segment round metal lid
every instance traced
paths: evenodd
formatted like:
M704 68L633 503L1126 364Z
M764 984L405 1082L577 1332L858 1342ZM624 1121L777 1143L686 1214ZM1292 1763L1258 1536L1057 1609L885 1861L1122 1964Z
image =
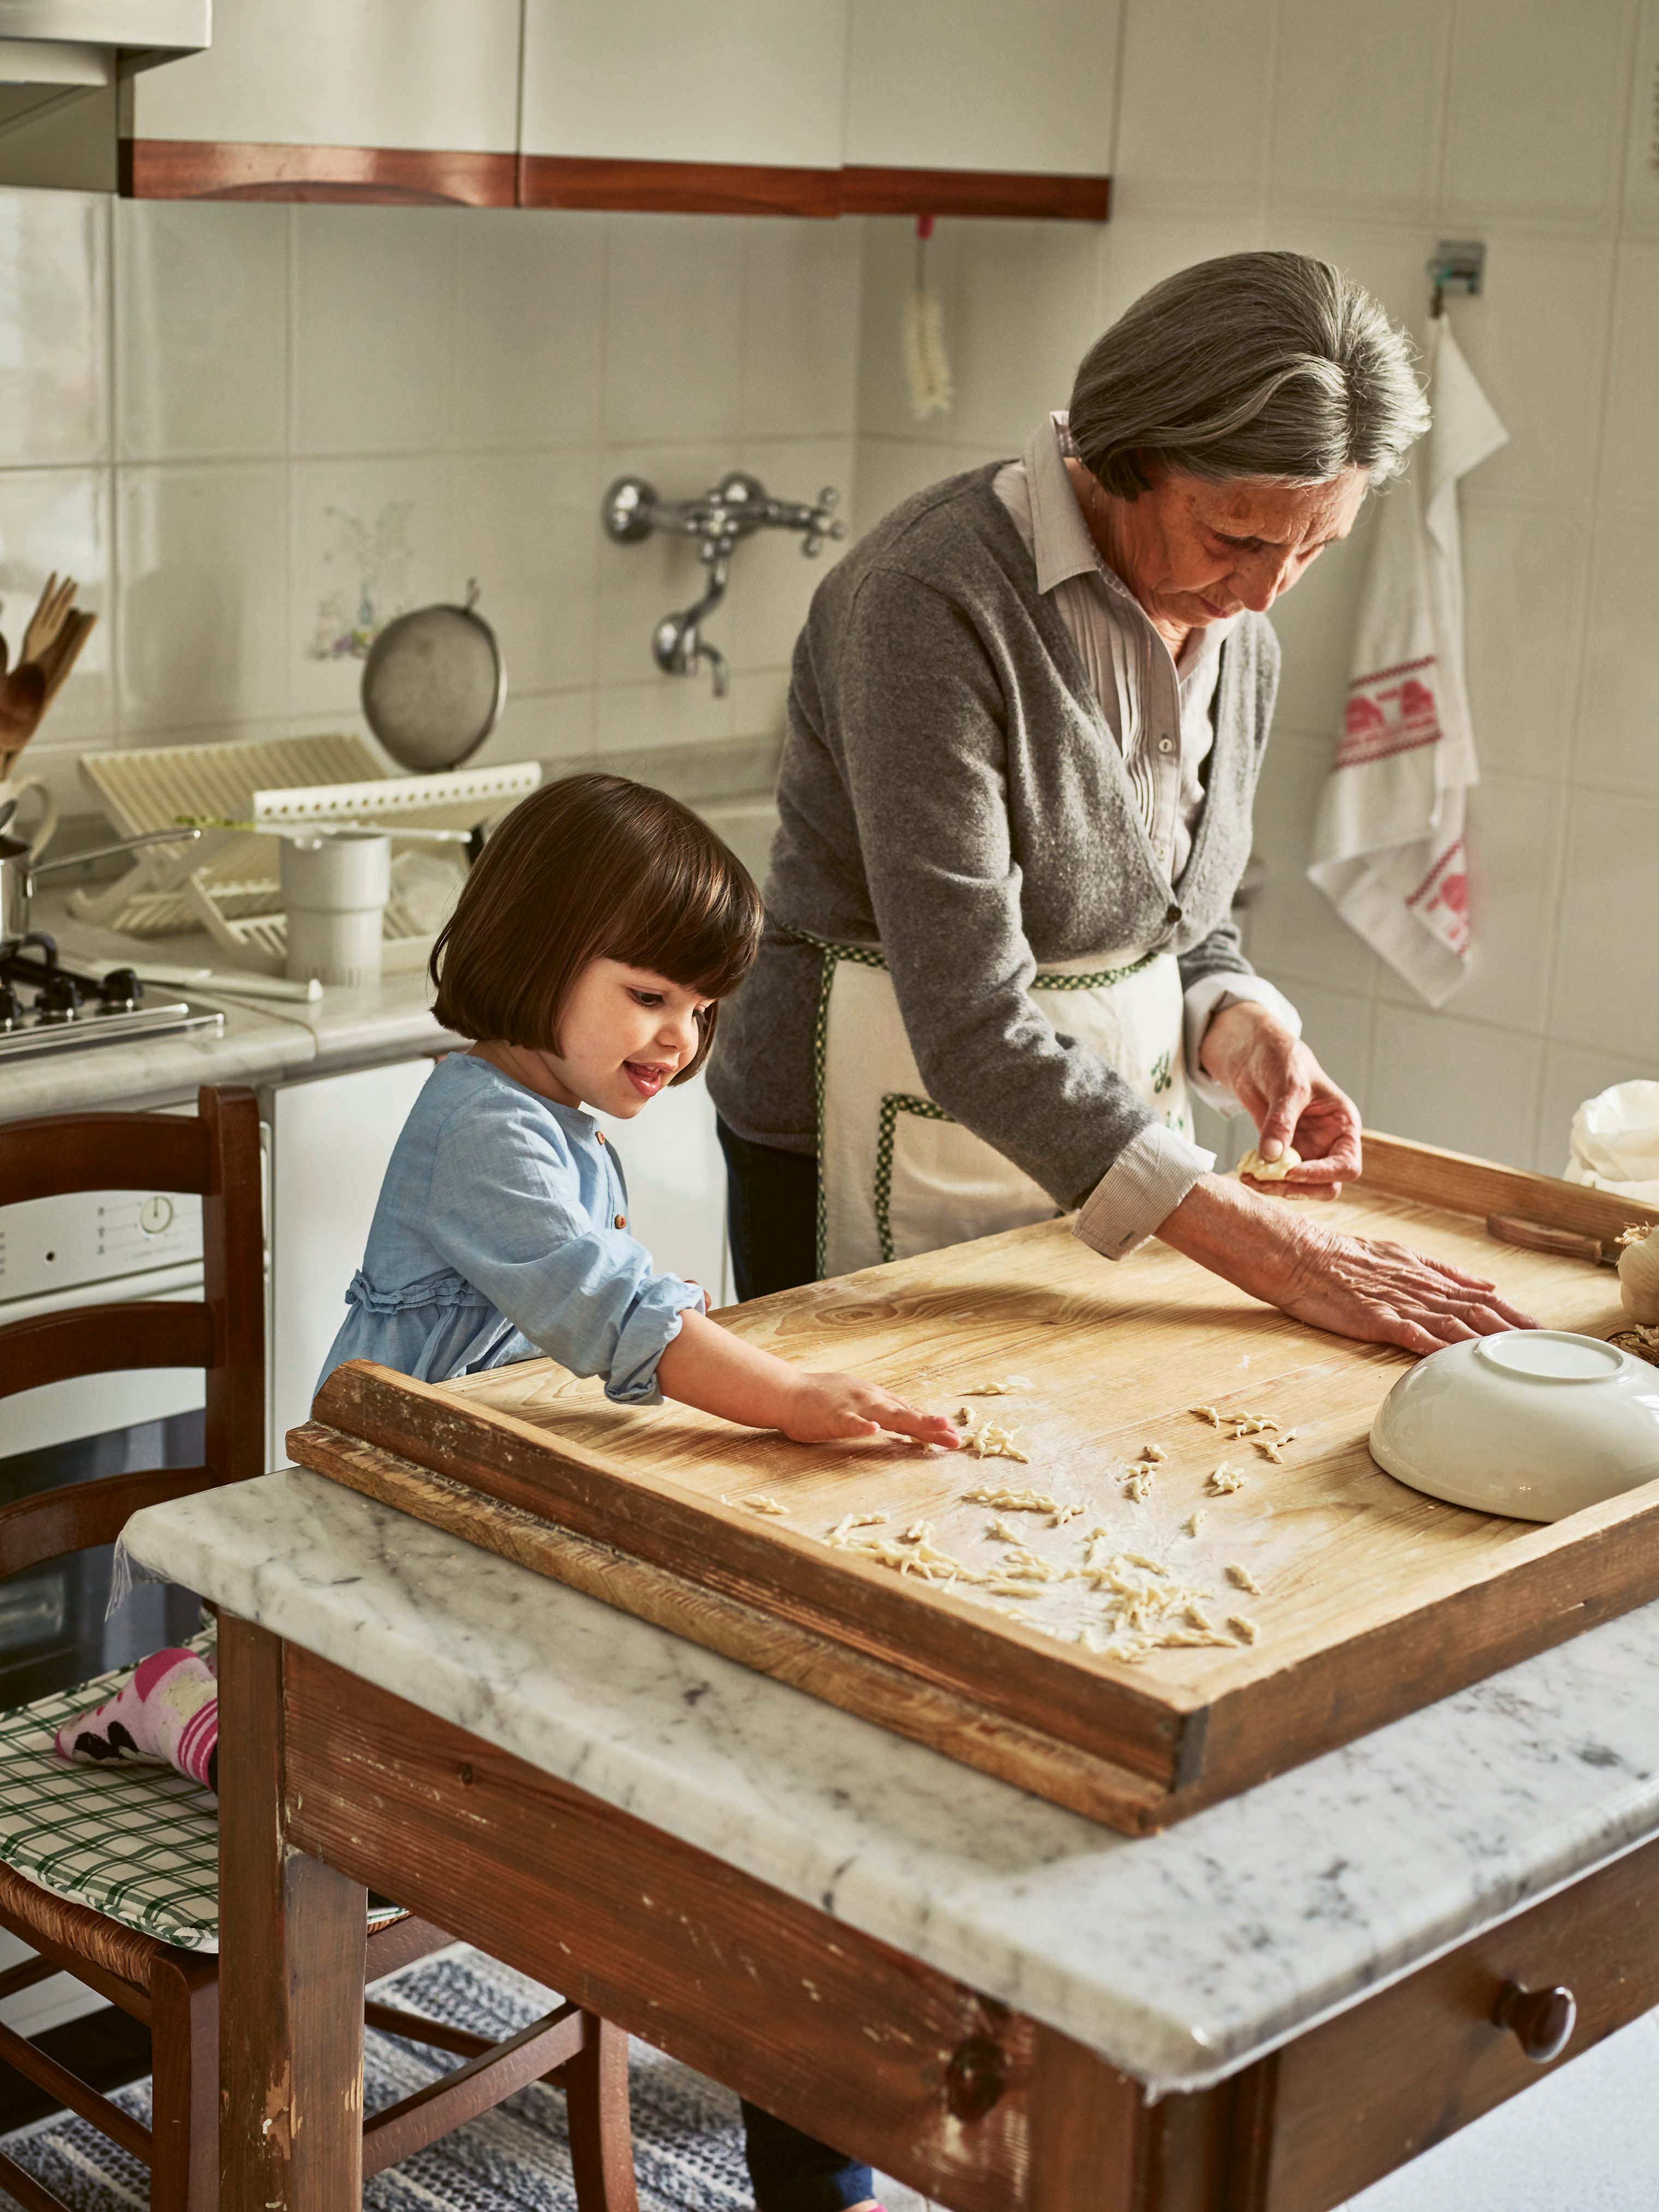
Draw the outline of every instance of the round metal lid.
M457 767L484 744L506 702L507 677L499 644L489 623L475 611L478 587L471 583L465 605L441 604L411 611L393 620L379 634L365 663L360 690L362 708L370 729L394 761L415 773L434 773Z

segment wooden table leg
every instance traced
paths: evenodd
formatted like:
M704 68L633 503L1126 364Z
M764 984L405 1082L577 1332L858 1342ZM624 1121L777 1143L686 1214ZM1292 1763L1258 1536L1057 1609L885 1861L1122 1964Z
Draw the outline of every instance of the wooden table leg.
M592 2013L584 2015L585 2040L581 2052L564 2070L562 2077L568 2100L568 2127L574 2185L579 2203L599 2212L638 2212L632 2148L628 2071L629 2039L623 2032Z
M366 1899L364 1886L288 1847L282 1818L285 1788L282 1643L266 1631L224 1615L218 1647L221 1705L221 2163L222 2212L350 2212L362 2197L362 2054Z

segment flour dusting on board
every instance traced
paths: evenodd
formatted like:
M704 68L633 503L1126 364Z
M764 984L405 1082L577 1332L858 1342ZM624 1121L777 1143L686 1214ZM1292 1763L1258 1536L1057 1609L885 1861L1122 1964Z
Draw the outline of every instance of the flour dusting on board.
M1240 1590L1261 1598L1264 1589L1249 1566L1236 1556L1249 1507L1212 1515L1195 1498L1227 1498L1245 1486L1243 1474L1212 1458L1216 1440L1272 1448L1263 1455L1279 1461L1279 1444L1294 1441L1269 1414L1193 1407L1200 1425L1140 1442L1131 1459L1120 1456L1062 1413L1030 1404L1019 1407L1018 1429L977 1419L965 1405L956 1413L966 1449L978 1457L1018 1457L1038 1479L1025 1486L966 1479L941 1455L939 1498L896 1534L879 1528L885 1516L847 1514L822 1534L823 1541L901 1576L957 1595L1109 1661L1138 1664L1160 1651L1255 1644L1265 1632L1258 1623L1227 1607ZM961 1397L1034 1395L1037 1387L1021 1376L957 1388ZM1217 1526L1209 1545L1198 1544L1200 1530L1212 1517Z

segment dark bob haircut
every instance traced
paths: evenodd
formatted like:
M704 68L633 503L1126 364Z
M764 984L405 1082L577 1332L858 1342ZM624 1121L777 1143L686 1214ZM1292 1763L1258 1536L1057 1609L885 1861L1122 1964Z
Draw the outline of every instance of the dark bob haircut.
M562 1012L572 987L592 960L604 957L647 969L716 1001L735 989L756 957L763 918L761 897L747 869L696 814L665 793L613 775L585 772L544 785L504 817L468 875L455 909L434 943L430 963L438 1022L462 1036L556 1053ZM713 1040L716 1007L702 1016L699 1051L672 1080L684 1083L699 1068Z

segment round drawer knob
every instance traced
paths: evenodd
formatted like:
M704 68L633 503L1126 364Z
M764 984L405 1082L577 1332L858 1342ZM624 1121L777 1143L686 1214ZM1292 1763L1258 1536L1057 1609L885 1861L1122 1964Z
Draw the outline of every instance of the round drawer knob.
M1512 2031L1528 2060L1539 2065L1547 2064L1558 2057L1570 2039L1576 2027L1577 2007L1573 1992L1562 1985L1531 1991L1510 1982L1501 1990L1492 2015L1495 2026Z
M945 2085L947 2108L953 2118L962 2122L983 2118L1001 2099L1008 2085L1007 2063L1000 2046L990 2038L981 2036L969 2039L954 2051L947 2065Z

